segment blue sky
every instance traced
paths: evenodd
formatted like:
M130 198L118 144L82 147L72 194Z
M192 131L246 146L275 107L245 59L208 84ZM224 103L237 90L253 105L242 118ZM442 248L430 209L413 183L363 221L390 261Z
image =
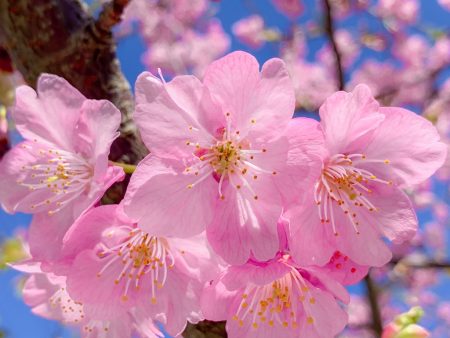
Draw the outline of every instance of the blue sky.
M11 338L23 338L76 337L75 333L62 327L58 323L42 319L33 315L17 295L15 286L21 275L13 271L0 272L0 327L6 330ZM221 20L226 31L231 35L231 25L241 18L253 13L253 8L257 8L258 12L265 18L269 26L275 26L284 31L290 23L288 19L274 10L269 0L222 0L219 9L218 16ZM139 38L134 36L120 40L118 53L125 74L132 85L139 73L144 70L140 58L144 48ZM421 21L436 27L450 29L450 13L445 11L437 4L436 0L422 0ZM10 216L0 211L0 238L12 235L20 227L26 227L30 218L25 215ZM277 55L277 46L268 44L254 54L262 62ZM299 20L303 22L319 15L316 8L318 1L305 0L306 14ZM313 52L322 46L324 39L316 39L307 47ZM444 298L450 298L449 291L443 284L436 288ZM247 50L245 46L233 39L231 50L236 50L240 49ZM351 27L355 22L351 19L343 23L343 27ZM371 52L365 52L362 59L373 56ZM360 288L355 286L354 291L359 292ZM383 58L383 54L377 57Z

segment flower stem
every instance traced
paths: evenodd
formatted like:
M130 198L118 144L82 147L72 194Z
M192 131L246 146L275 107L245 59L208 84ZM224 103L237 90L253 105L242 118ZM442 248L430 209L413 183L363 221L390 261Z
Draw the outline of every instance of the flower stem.
M129 164L116 162L112 161L109 161L109 163L115 166L119 166L119 167L123 168L124 172L127 174L133 174L136 169L136 165Z

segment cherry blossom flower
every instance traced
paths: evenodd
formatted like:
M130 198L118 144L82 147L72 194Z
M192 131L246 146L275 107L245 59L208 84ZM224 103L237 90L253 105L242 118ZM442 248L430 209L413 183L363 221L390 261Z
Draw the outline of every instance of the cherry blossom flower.
M230 263L244 263L252 254L259 260L271 259L277 250L278 241L276 224L285 204L292 203L297 191L308 181L307 177L312 160L304 156L289 143L297 136L285 134L294 110L293 88L283 62L279 59L272 59L266 62L259 73L259 64L251 55L243 52L234 52L211 64L206 71L203 83L193 76L180 76L167 83L148 73L141 74L136 83L136 106L135 119L145 143L152 153L140 163L132 177L124 202L125 212L131 217L138 220L143 230L157 235L188 236L203 231L206 225L208 238L214 249Z
M118 135L118 129L120 122L120 113L110 102L103 100L89 100L62 78L45 74L38 79L37 92L27 86L18 87L16 94L16 103L12 110L12 116L17 129L25 140L14 148L5 156L0 164L0 183L3 187L0 192L0 201L4 209L9 212L45 213L52 215L62 210L75 217L102 196L105 190L113 183L124 176L122 168L108 165L108 156L111 144Z
M199 32L189 29L183 32L182 37L175 41L161 39L160 41L154 42L143 56L143 62L150 71L155 71L159 68L171 74L186 74L191 72L196 75L202 76L206 67L213 61L224 54L229 48L230 44L230 40L228 36L224 31L219 21L215 20L211 20L204 31Z
M325 100L329 96L337 90L337 83L334 74L330 73L330 68L320 63L310 63L300 59L293 62L288 62L287 66L292 79L295 90L295 95L299 106L312 111L318 108Z
M0 201L4 209L9 212L21 211L35 214L30 229L30 251L34 258L42 262L42 268L45 270L59 259L63 236L76 217L98 201L109 186L124 177L122 168L109 165L108 158L111 144L118 135L118 129L121 118L120 113L110 102L103 100L89 100L62 78L45 74L38 79L37 94L31 87L21 86L16 91L16 103L12 110L12 116L17 129L25 140L16 146L6 154L0 163L0 184L5 186L0 192Z
M73 298L83 303L86 314L94 314L99 318L109 318L113 314L119 315L135 311L142 319L138 324L142 324L149 318L164 323L166 331L173 335L181 334L186 325L186 320L195 323L202 319L199 307L199 298L204 282L217 273L218 267L217 261L211 258L204 236L200 235L190 239L180 239L154 236L145 232L120 212L121 208L116 205L96 207L84 215L74 224L66 235L63 253L70 265L66 271L68 291Z
M256 14L242 19L235 23L232 28L233 32L238 39L243 43L247 45L252 48L259 48L263 45L265 40L264 33L264 21L262 17Z
M446 155L446 146L441 142L436 129L430 122L404 108L380 107L372 96L368 87L360 85L351 93L339 92L331 96L320 108L321 122L309 122L316 123L315 129L305 125L302 120L297 120L298 132L306 139L316 140L314 145L311 141L306 152L313 152L324 161L322 170L318 171L316 183L309 193L310 197L301 205L288 211L285 216L290 218L290 245L294 259L300 264L325 264L336 249L359 265L381 266L390 260L391 254L385 243L380 238L384 236L397 243L411 239L416 232L417 220L409 199L401 189L424 181L442 165Z
M282 332L283 337L333 337L342 330L347 322L347 315L338 304L337 300L348 302L349 297L345 289L321 268L317 267L310 267L306 268L295 264L287 254L265 263L250 262L241 266L230 266L216 279L206 286L202 299L202 311L207 319L216 321L227 320L226 328L229 338L276 337Z
M405 24L413 24L417 19L419 11L420 5L419 0L379 0L376 8L378 15L386 19L391 21L392 26L395 30L399 28L398 26Z

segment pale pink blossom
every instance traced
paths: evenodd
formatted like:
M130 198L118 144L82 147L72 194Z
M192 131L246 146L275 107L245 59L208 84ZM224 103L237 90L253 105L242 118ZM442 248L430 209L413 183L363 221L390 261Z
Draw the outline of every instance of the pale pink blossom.
M51 260L58 255L64 233L76 217L100 199L108 187L115 182L123 178L124 174L120 167L109 165L108 158L111 144L117 136L121 118L120 112L108 101L87 99L64 79L53 75L42 75L38 80L37 93L30 87L22 86L17 89L16 102L11 114L17 129L25 140L6 154L0 163L0 201L4 209L9 212L21 211L35 214L30 230L30 249L33 256L42 261Z
M339 92L329 97L320 109L321 122L316 122L314 127L305 128L303 122L297 119L298 131L305 139L316 140L303 149L323 159L322 169L317 172L317 181L303 204L288 211L287 216L291 218L291 237L290 246L293 256L299 264L325 264L337 249L356 263L362 265L381 266L390 260L391 254L381 237L384 236L397 244L410 239L415 235L417 224L416 216L409 200L401 188L420 183L432 175L444 162L446 155L446 146L442 143L435 127L428 121L412 112L401 108L389 107L380 107L373 97L368 87L360 85L351 93ZM412 154L410 148L416 149Z
M300 59L288 63L287 66L294 86L297 105L311 111L316 110L325 100L329 96L338 89L337 83L334 74L330 73L330 68L320 63L310 63Z
M16 102L11 114L17 129L25 140L10 151L0 163L0 183L3 187L0 191L0 201L5 210L9 212L21 211L31 213L45 212L51 215L65 209L69 213L79 213L102 196L104 191L113 183L123 177L123 169L108 165L108 156L112 142L118 135L118 129L120 122L120 113L110 102L103 100L89 100L62 78L52 75L43 75L38 80L37 93L30 87L22 86L17 89Z
M413 24L417 19L419 13L420 5L419 0L379 0L376 8L377 14L386 19L392 21L392 28L397 29L398 25L407 24Z
M173 75L193 73L198 76L203 76L205 68L213 61L223 55L229 48L230 44L230 40L228 36L224 31L219 21L211 20L208 24L204 32L199 32L189 29L183 31L183 36L176 41L169 41L163 40L152 43L147 51L143 56L143 62L149 70L156 72L160 67L163 72Z
M242 19L233 24L232 30L234 34L238 40L252 48L259 48L263 45L265 41L264 30L264 21L262 17L256 14Z
M335 37L338 48L342 57L342 63L344 67L350 67L354 62L357 58L360 52L360 48L358 44L353 37L349 31L344 29L338 29L335 33ZM320 62L330 68L330 73L336 69L335 62L334 52L332 50L331 46L327 44L318 52L317 57Z
M279 11L285 15L289 17L295 18L301 14L302 14L303 10L303 5L301 1L302 0L272 0L272 2L277 9Z
M174 41L176 37L183 34L185 29L196 23L207 10L208 4L208 0L171 0L167 1L145 0L132 0L126 8L121 26L121 32L130 32L133 22L137 22L139 30L145 41L149 44L156 41L166 40Z
M202 298L202 311L207 319L215 321L227 320L226 328L229 338L254 338L277 337L283 331L283 337L292 338L301 336L305 338L316 337L333 337L343 330L347 322L347 316L336 300L348 303L349 297L344 287L333 279L326 271L319 267L305 267L296 265L288 255L283 255L269 262L261 263L250 261L246 265L228 267L217 279L211 281L205 288Z
M416 67L424 67L426 63L431 47L427 40L421 35L417 34L413 34L403 38L398 38L394 44L393 49L393 54L407 66Z
M131 217L138 220L145 231L158 235L189 236L207 229L208 238L213 248L229 262L244 263L252 254L259 260L271 259L277 250L277 222L285 205L291 203L307 180L311 160L293 148L289 142L297 137L286 132L296 132L287 128L294 111L294 95L292 85L283 62L279 59L271 59L263 65L261 72L255 58L245 52L234 52L211 64L206 71L203 83L193 76L180 76L167 83L148 73L143 73L138 79L136 85L136 110L134 116L144 142L151 151L150 155L140 163L132 177L124 202L125 211Z
M444 8L450 11L450 0L438 0L438 3Z
M206 244L205 236L199 235L190 239L182 239L154 236L142 230L122 213L120 205L96 207L84 215L71 227L64 240L63 254L68 262L67 277L67 290L73 298L83 303L86 314L94 314L99 318L106 318L136 311L144 321L148 318L161 322L171 335L181 334L188 321L195 323L202 319L199 306L199 298L204 282L217 273L218 264L211 256Z

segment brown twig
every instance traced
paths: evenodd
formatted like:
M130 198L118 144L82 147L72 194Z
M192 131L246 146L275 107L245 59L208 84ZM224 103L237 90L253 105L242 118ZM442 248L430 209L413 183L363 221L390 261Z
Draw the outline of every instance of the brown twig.
M369 303L372 315L372 328L375 333L377 337L381 337L382 329L382 323L381 314L378 302L378 291L376 286L369 272L364 280L366 287L366 293L367 299Z
M333 17L333 11L332 6L329 0L324 0L325 12L325 31L332 46L333 51L335 59L336 73L337 78L339 87L339 90L343 90L345 87L344 73L342 63L342 57L339 50L335 37L335 29Z
M121 20L122 15L127 5L129 4L131 0L112 0L104 4L101 12L100 13L98 18L95 23L95 26L97 30L105 34L109 34L114 26L118 24Z

